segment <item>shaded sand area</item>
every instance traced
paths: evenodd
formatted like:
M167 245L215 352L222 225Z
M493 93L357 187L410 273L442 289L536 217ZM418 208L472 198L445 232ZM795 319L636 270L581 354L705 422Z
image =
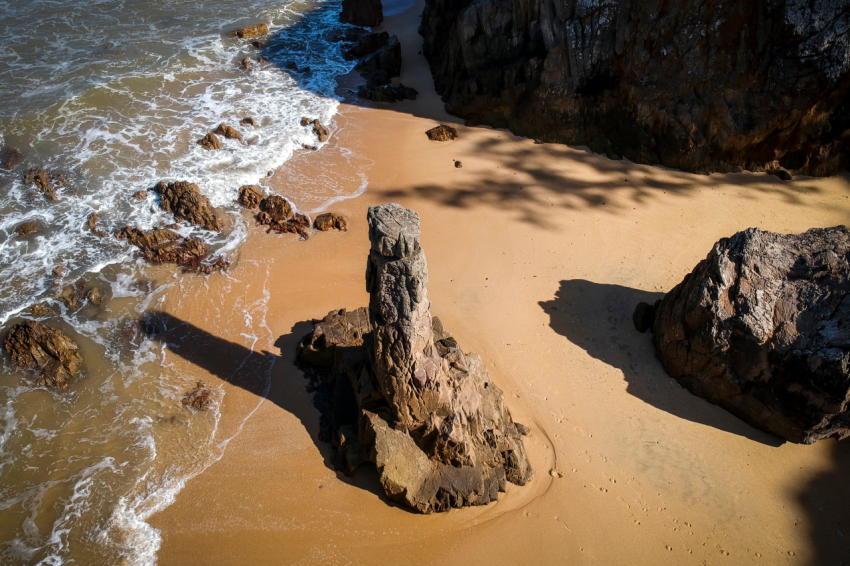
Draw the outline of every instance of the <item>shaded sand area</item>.
M838 564L850 561L850 444L827 440L811 446L793 445L756 430L684 390L665 374L653 354L650 336L636 333L630 317L638 301L652 302L681 280L720 238L752 226L785 233L846 223L850 217L850 182L847 177L786 181L760 174L698 176L608 159L577 148L534 143L502 131L464 127L444 112L419 49L419 4L385 20L384 28L400 37L405 64L400 81L422 93L418 100L378 109L343 104L330 145L318 154L299 154L270 180L273 190L303 203L301 195L321 190L322 178L340 179L356 190L363 171L370 182L363 196L330 206L350 219L348 232L317 233L307 242L253 228L228 276L183 277L162 305L169 372L196 377L224 391L218 437L233 438L220 460L185 486L173 504L149 520L163 535L160 564ZM421 214L422 244L429 262L432 309L465 350L480 353L516 420L532 428L526 444L536 476L526 488L511 486L496 504L423 517L387 502L374 470L362 469L351 479L333 471L329 447L318 439L319 418L302 374L293 364L297 341L329 310L366 306L367 206L394 201ZM461 138L447 143L430 142L423 132L440 122L456 124Z

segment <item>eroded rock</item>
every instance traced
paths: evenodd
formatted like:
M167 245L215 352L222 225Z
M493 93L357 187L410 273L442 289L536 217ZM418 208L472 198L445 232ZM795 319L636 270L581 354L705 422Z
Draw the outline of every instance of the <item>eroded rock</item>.
M337 213L325 213L316 217L313 224L315 228L321 231L327 231L333 229L344 231L347 231L347 222L344 217L343 217Z
M15 367L33 374L35 386L65 390L74 379L82 363L82 359L77 344L64 334L39 322L26 319L12 327L5 342L5 349L11 356L11 360Z
M329 137L329 132L328 128L321 124L318 119L311 120L303 116L300 123L302 127L313 125L313 132L317 137L319 142L325 142Z
M248 125L252 126L256 128L260 126L259 125L253 117L245 117L241 120L240 125L244 126Z
M15 232L18 236L22 237L31 235L37 233L39 229L39 226L37 222L27 222L22 224L15 228Z
M254 185L247 185L239 188L238 193L238 200L239 204L246 208L251 209L258 208L264 197L262 191L261 187Z
M442 124L427 131L426 134L431 141L450 141L458 138L457 130L451 126Z
M105 236L105 232L97 228L98 216L96 212L92 212L87 219L87 223L86 224L89 230L94 234L101 237Z
M16 149L8 148L0 152L0 164L8 170L13 170L20 162L23 158L23 154Z
M264 23L259 23L243 27L229 32L228 31L228 36L235 37L242 39L248 39L265 35L269 33L268 25Z
M392 500L424 513L493 502L504 489L506 481L525 486L533 474L521 439L522 429L512 421L501 390L492 382L479 356L463 352L437 319L432 319L426 289L428 274L424 253L419 245L419 215L396 204L369 208L368 218L371 245L366 274L371 306L352 312L344 310L329 313L300 344L299 361L308 368L325 411L322 419L323 435L336 449L338 467L351 475L360 464L371 461L377 465L386 494Z
M124 239L141 250L142 257L153 263L176 263L188 268L200 267L202 259L207 255L207 248L203 241L195 238L188 238L184 239L177 233L169 229L155 229L151 231L146 231L133 227L126 227L115 232L115 238Z
M63 174L49 171L34 166L25 172L23 181L25 185L35 184L45 197L51 200L57 200L57 189L63 187L67 184L67 180Z
M160 197L160 208L172 213L177 220L185 220L192 224L197 225L209 230L217 232L221 230L220 223L207 197L201 194L199 187L195 184L184 181L169 183L161 182L152 188Z
M214 133L208 133L201 139L197 143L207 150L214 150L221 149L223 146L222 142L219 139ZM137 197L138 199L138 192Z
M202 382L198 381L193 389L187 393L181 401L182 405L198 411L207 410L210 408L213 402L212 392L208 386Z
M31 316L42 318L40 317L50 317L58 315L54 310L45 304L36 304L31 306L28 311Z
M232 127L222 123L217 128L214 132L215 134L223 136L227 139L234 139L242 141L242 137L240 133Z
M810 230L802 234L786 235L750 229L719 241L705 259L661 300L655 313L652 330L657 355L668 374L693 393L724 408L755 427L772 432L793 442L809 444L828 436L850 437L850 253L850 232L843 226Z

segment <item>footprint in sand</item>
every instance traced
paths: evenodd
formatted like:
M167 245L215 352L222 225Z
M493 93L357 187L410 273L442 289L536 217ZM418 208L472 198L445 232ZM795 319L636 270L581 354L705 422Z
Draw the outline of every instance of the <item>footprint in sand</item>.
M554 478L560 478L564 477L562 472L554 468L549 471L550 475Z
M601 492L607 493L609 491L605 488L600 487L599 490Z
M668 551L672 551L673 550L672 546L668 545L665 545L665 547Z

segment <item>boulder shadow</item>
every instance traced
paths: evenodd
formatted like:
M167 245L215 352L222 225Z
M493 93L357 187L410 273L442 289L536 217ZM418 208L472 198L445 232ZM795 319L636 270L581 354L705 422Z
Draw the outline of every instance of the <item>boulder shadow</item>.
M774 447L783 444L784 440L772 434L755 429L723 409L692 394L668 376L655 356L651 333L641 334L636 330L632 321L632 313L639 302L652 303L663 297L663 293L643 291L617 285L601 284L579 279L562 281L554 299L538 303L550 317L551 328L587 352L590 356L622 371L630 394L659 409L683 419L711 427Z
M346 475L334 467L334 452L322 433L323 392L311 385L312 381L296 364L297 347L302 338L312 330L312 320L295 323L288 333L279 337L274 344L280 354L265 351L259 352L212 334L190 323L167 313L157 312L148 314L138 322L149 339L164 346L169 352L206 371L231 385L245 390L269 401L298 418L322 455L323 462L341 481L377 495L387 505L410 511L388 499L379 480L379 475L374 464L362 465L352 478Z

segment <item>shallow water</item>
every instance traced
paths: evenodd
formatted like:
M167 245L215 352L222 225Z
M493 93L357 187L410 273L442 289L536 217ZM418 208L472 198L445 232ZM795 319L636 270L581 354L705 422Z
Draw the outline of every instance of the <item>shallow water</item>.
M165 370L163 346L147 337L154 324L150 316L175 284L176 268L143 266L126 243L90 233L84 225L90 213L96 211L107 234L128 224L146 228L174 220L159 210L152 195L139 202L131 195L162 180L190 180L227 216L221 235L182 225L179 232L204 238L218 255L232 256L247 234L246 221L234 203L239 186L257 182L291 158L304 144L319 145L310 129L299 126L302 115L331 124L339 103L333 94L336 76L351 71L352 64L342 59L339 45L327 39L338 25L338 5L321 1L224 0L213 4L173 0L109 0L80 3L67 0L0 3L0 100L0 145L22 150L25 160L13 171L0 170L0 319L7 330L32 303L47 303L60 314L47 321L79 342L84 360L83 374L68 392L56 393L34 388L4 360L0 375L0 561L4 564L153 564L160 535L145 522L149 515L169 504L184 483L220 457L229 438L218 427L223 390L216 390L217 404L210 412L195 413L181 406L180 399L196 379ZM322 185L311 191L309 178L292 191L294 206L309 212L363 192L365 177L342 183L320 178ZM268 23L271 41L261 54L270 62L246 72L239 64L245 56L259 56L248 42L225 36L228 30L256 22ZM72 312L54 298L60 288L82 277L104 292L105 302ZM70 181L53 203L22 182L24 170L35 165L63 173ZM222 122L237 127L245 141L225 140L222 151L205 151L195 142ZM252 319L261 318L264 304L245 306L246 329L232 329L250 337ZM18 237L13 230L25 221L37 221L41 227L35 236ZM268 380L269 363L259 361L257 378ZM283 68L291 61L310 72L292 73ZM245 116L255 117L261 127L239 126ZM65 276L55 283L51 270L61 264ZM238 418L250 417L250 406Z

